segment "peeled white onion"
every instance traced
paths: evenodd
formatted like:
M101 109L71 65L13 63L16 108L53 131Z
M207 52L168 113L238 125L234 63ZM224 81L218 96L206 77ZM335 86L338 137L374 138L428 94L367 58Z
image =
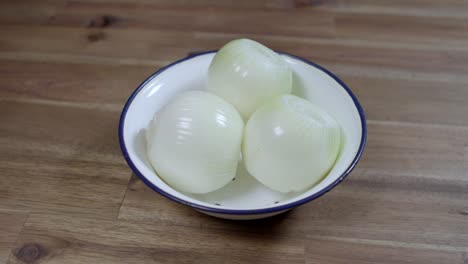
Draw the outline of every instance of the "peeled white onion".
M208 76L208 90L218 95L235 106L242 116L247 119L261 104L270 99L280 95L290 93L292 88L292 72L288 64L282 57L272 50L257 42L247 39L238 39L228 43L219 50L210 64Z
M238 111L230 104L219 97L210 93L199 91L189 91L179 95L172 101L156 114L147 131L147 149L149 159L158 175L167 183L177 190L192 193L206 193L219 189L231 181L235 176L240 153L244 123Z
M270 188L281 192L302 191L318 183L328 172L337 158L341 142L341 129L338 123L324 110L308 101L292 95L279 96L263 105L252 115L245 128L243 146L243 157L248 171L259 181Z

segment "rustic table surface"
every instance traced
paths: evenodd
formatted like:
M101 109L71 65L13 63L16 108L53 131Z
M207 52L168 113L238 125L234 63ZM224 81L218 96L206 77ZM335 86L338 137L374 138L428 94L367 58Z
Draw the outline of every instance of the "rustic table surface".
M0 263L309 263L434 263L467 264L468 258L468 2L464 0L404 0L386 1L362 0L306 1L280 0L193 1L179 0L0 0ZM347 82L362 103L368 118L368 144L363 158L352 174L339 186L321 198L280 216L260 221L238 222L215 219L168 200L153 192L134 176L121 155L117 134L119 114L126 99L142 80L159 68L191 53L218 48L228 41L240 37L253 38L275 49L305 57L330 69Z

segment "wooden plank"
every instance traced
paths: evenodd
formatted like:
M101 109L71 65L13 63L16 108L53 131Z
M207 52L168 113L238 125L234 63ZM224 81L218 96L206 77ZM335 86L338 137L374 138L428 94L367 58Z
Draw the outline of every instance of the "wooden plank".
M95 109L91 109L2 101L0 105L0 146L0 189L0 208L38 212L60 212L69 214L88 215L99 218L115 218L119 209L130 174L129 170L121 156L117 138L118 113Z
M28 216L28 215L20 212L8 211L0 211L0 263L7 263L8 257L12 248L16 242L20 232Z
M400 47L396 49L392 47L372 47L369 45L347 45L347 42L336 41L335 43L292 45L292 43L287 48L282 48L293 54L321 63L351 65L358 65L364 67L370 67L379 69L397 69L411 72L444 73L444 72L463 75L468 73L468 68L464 62L468 61L467 50L461 51L453 50L451 51L421 50L417 47L409 48Z
M113 23L105 23L105 27L117 27L148 28L160 30L195 31L253 34L269 34L289 36L293 35L330 37L334 36L334 14L323 10L307 10L295 9L291 10L236 8L216 6L181 5L176 8L169 6L164 7L147 4L137 4L131 3L127 5L106 3L102 4L93 2L85 3L72 2L57 13L54 20L50 21L50 25L59 25L78 26L89 20L101 20L103 15L110 17Z
M65 1L61 0L45 0L41 1L27 0L18 1L12 0L2 0L0 3L0 22L2 25L11 24L38 25L45 24L49 21L54 19L54 15L56 14L57 10L63 7Z
M346 71L339 67L330 66L352 89L365 109L367 118L373 120L416 122L435 124L464 125L468 125L468 106L464 98L468 98L468 89L465 88L468 83L460 80L448 80L438 79L430 80L405 78L399 79L394 76L388 75L377 76L370 74L362 74L359 72Z
M93 4L94 6L128 8L142 7L154 9L168 8L175 9L214 8L248 9L257 11L273 9L310 9L331 10L335 12L343 12L403 15L421 17L419 16L436 17L467 17L468 4L462 0L450 0L442 2L433 0L417 0L409 1L399 0L395 1L349 0L320 1L294 0L263 0L251 1L247 0L229 1L203 0L196 1L176 0L138 0L134 1L126 0L74 0L70 1L56 0L38 1L25 0L21 1L5 0L0 4L2 8L2 18L6 22L17 21L30 21L43 22L46 17L53 20L56 10L68 6L80 6Z
M413 243L436 247L443 246L458 252L468 248L468 224L466 220L468 199L468 183L467 179L468 169L467 149L468 129L464 127L418 125L401 123L369 122L369 140L365 154L356 171L349 176L345 182L323 197L299 208L274 220L275 230L293 236L305 235L310 238L316 236L353 238ZM239 226L220 223L196 212L185 206L171 202L155 193L134 177L130 182L118 219L150 223L167 223L185 226L199 226L237 230L243 230Z
M433 12L425 16L418 15L419 5L413 5L413 12L408 15L404 15L407 5L400 3L395 5L382 3L373 4L365 3L334 3L318 4L314 2L302 4L298 1L291 5L295 7L312 6L312 8L263 9L261 10L240 5L240 9L233 9L237 4L225 7L200 3L193 5L164 3L160 4L148 3L98 3L94 2L70 2L61 8L49 7L40 7L53 10L52 14L45 15L39 19L40 23L51 25L83 27L90 26L107 28L112 27L140 27L163 30L183 30L247 34L265 34L286 36L335 37L335 24L339 29L337 37L372 40L377 39L394 42L394 40L421 43L431 42L435 44L443 43L455 47L467 42L464 34L467 16L463 16L463 5L455 2L443 17L434 17L434 13L442 13L440 5L431 1L432 6L425 7ZM456 11L462 16L445 17ZM368 13L358 13L366 9ZM288 7L292 4L279 4ZM27 16L21 20L29 20ZM239 21L236 17L243 17ZM392 36L392 40L385 37ZM318 6L327 8L314 8Z
M146 222L159 222L182 225L183 226L202 226L208 223L216 226L220 222L213 218L200 213L188 207L178 203L173 202L158 194L145 185L137 176L133 174L129 182L125 197L119 212L118 219L124 220Z
M467 197L460 190L453 194L439 190L436 194L429 191L414 191L409 189L419 185L412 183L406 183L399 177L390 176L384 177L378 174L373 174L379 179L369 180L368 187L355 187L364 180L354 181L350 179L335 190L316 201L297 209L292 213L290 222L303 227L293 231L305 233L308 238L314 239L318 237L337 238L367 242L377 244L381 243L409 245L437 249L449 252L464 252L468 250L468 237L465 212ZM405 185L409 186L407 190L389 187L383 187L385 179L388 183L394 177L398 183L392 183L393 186ZM430 181L418 180L420 188L435 189ZM357 172L350 177L359 177ZM466 189L466 183L463 188Z
M145 224L122 221L109 221L90 219L82 219L64 216L32 215L27 222L10 259L10 263L18 263L38 261L49 263L88 263L92 262L107 263L125 262L132 263L148 263L152 261L159 263L231 263L304 263L304 245L302 239L278 236L252 229L248 232L238 232L215 229L194 228L157 224ZM27 251L39 252L32 256L20 253Z
M250 232L250 230L255 230L264 232L279 233L286 237L301 237L302 235L293 231L301 227L290 225L289 214L284 214L270 218L256 221L228 221L205 215L187 206L171 201L155 192L148 187L136 176L132 174L123 203L120 210L118 219L128 221L146 223L159 223L190 227L236 230L246 232Z
M335 11L340 12L344 12L381 14L402 15L418 17L437 17L460 18L468 18L468 3L463 0L448 0L443 2L435 0L414 0L410 1L400 0L393 1L355 0L338 0L332 6Z
M96 1L88 0L73 0L72 3L94 3L98 2L107 5L115 5L131 7L138 5L152 6L162 8L166 7L177 8L190 8L203 7L207 8L220 7L238 8L259 9L309 9L332 10L336 12L347 12L402 15L401 14L412 16L451 17L467 17L466 12L468 8L468 4L462 0L450 0L442 2L434 0L417 0L409 1L399 0L395 1L351 0L318 1L296 0L282 0L266 1L262 0L252 1L245 0L235 1L226 1L204 0L197 1L175 0L158 0L154 1L148 0L139 0L135 1L123 0L112 1L108 0L100 0Z
M348 13L339 13L335 15L336 31L337 37L342 38L377 39L382 41L399 42L424 43L431 43L435 45L454 46L466 45L468 42L468 38L467 34L462 34L468 30L468 18L446 18L420 17L392 15Z
M413 175L430 179L434 179L458 181L466 181L467 172L464 159L465 151L464 147L468 142L468 129L464 127L429 125L408 124L381 122L374 122L370 121L368 130L369 140L366 149L366 158L361 162L360 167L369 170L384 171L391 174L402 175Z
M464 264L463 258L463 254L459 252L452 252L440 251L436 249L426 248L415 248L391 245L382 245L362 244L345 241L338 241L318 239L311 239L307 241L306 252L306 264L319 264L323 263L336 264L354 263L365 264L372 264L377 263L381 264L400 263L418 263L437 264L441 263Z
M419 45L397 46L380 42L366 42L302 38L281 37L281 38L255 34L246 35L238 34L197 34L156 31L152 30L131 30L115 29L97 30L77 28L55 27L47 27L33 28L22 26L5 26L0 28L0 32L9 38L0 40L0 48L3 53L10 52L32 52L50 54L71 54L84 56L145 59L150 59L169 62L185 56L188 52L210 50L219 48L230 40L247 36L255 39L275 49L284 51L323 63L335 63L383 68L393 68L417 72L424 72L435 73L446 72L464 74L468 71L466 64L460 63L466 59L466 49L447 50L442 47L430 48ZM173 38L178 35L178 40L163 40ZM128 43L128 39L134 39L133 43ZM34 41L26 41L27 38ZM430 65L426 61L431 61Z
M1 84L0 94L0 98L5 99L17 99L28 100L33 99L63 101L78 103L92 103L99 107L106 105L113 105L116 110L120 110L130 94L134 91L139 84L159 68L159 66L150 66L99 64L66 63L54 62L26 61L20 61L2 60L0 64L0 80Z
M5 0L0 3L0 20L1 24L20 25L64 25L105 27L110 26L131 26L156 27L165 22L155 17L163 18L166 14L170 15L170 20L181 15L187 15L187 11L198 12L197 16L190 15L181 20L175 20L170 26L180 28L177 24L183 24L192 27L196 25L214 27L209 25L210 17L221 12L225 14L217 19L236 26L238 22L235 18L248 13L255 14L261 14L265 11L273 11L272 16L278 16L303 24L300 20L291 20L284 11L305 14L301 11L302 7L319 6L323 4L311 2L304 5L303 1L278 0L270 1L250 1L246 0L236 1L215 1L211 0L195 1L180 0L176 1L150 1L146 0L132 1L121 0L117 1L75 1L53 0L40 1L28 0L19 1ZM306 20L313 21L323 18L324 10L317 12L308 9L307 13L313 15ZM254 30L259 24L259 20L249 26ZM317 27L315 29L325 33L327 31ZM281 21L269 20L270 23L277 23ZM203 22L205 16L209 21ZM149 11L158 15L152 16ZM110 18L103 21L102 17ZM105 23L91 23L98 21ZM242 28L249 29L243 25ZM195 23L186 23L190 21Z
M64 54L80 56L89 56L97 58L134 59L155 60L154 65L160 65L162 60L164 64L186 56L190 49L186 44L191 38L191 33L182 33L132 29L130 30L116 30L109 29L104 31L99 29L87 28L45 27L11 26L0 26L0 34L3 36L0 39L0 50L2 53L31 52L48 55L49 54Z
M202 51L219 48L230 40L243 36L236 34L195 34L185 33L181 36L174 32L167 32L148 30L125 30L121 29L93 30L89 29L57 27L42 27L38 29L20 26L0 27L0 32L9 37L0 42L0 48L3 52L0 57L15 59L14 53L23 53L66 54L84 56L105 57L115 58L115 64L120 62L116 59L129 58L145 60L155 60L155 65L158 62L167 63L183 57L187 54L194 51ZM356 66L377 69L393 69L405 71L412 73L422 72L428 74L455 74L466 80L468 69L465 62L468 58L466 54L467 50L462 48L450 50L443 48L434 48L418 45L397 46L380 42L370 43L356 41L292 38L278 38L256 34L246 36L251 37L275 49L285 51L320 63ZM180 36L178 41L165 41L160 39L175 37ZM127 39L134 39L130 46ZM34 41L26 41L27 38Z
M230 0L226 1L206 0L193 1L181 0L135 0L137 1L121 0L112 1L108 0L99 0L95 1L85 0L72 0L71 3L76 4L87 4L91 3L95 4L98 3L107 6L117 5L122 7L141 6L149 6L157 8L178 8L178 9L202 7L207 8L214 8L225 7L234 8L257 9L263 10L267 9L288 8L295 7L297 3L302 1L280 0L255 0L257 1L242 0L234 1Z
M49 25L100 28L143 28L163 30L223 32L252 33L274 33L285 35L320 36L332 36L334 31L333 13L325 10L304 10L293 8L282 9L277 6L295 7L295 3L277 3L271 2L265 3L243 2L219 2L215 5L201 2L181 3L168 2L164 3L150 2L143 3L127 2L114 2L100 3L96 1L85 2L79 1L68 1L64 3L32 3L40 12L35 13L27 8L28 4L22 3L12 3L4 4L5 16L0 19L3 24L34 25ZM13 16L11 12L17 12L18 16ZM264 5L270 6L263 9Z

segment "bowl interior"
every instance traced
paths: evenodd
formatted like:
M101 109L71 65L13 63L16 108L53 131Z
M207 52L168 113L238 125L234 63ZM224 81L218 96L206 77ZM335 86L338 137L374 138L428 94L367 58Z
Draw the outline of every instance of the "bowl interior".
M279 207L296 202L321 191L325 189L341 178L355 158L360 147L363 134L360 114L353 100L345 89L336 80L320 69L295 57L288 55L282 55L294 71L294 80L293 93L322 107L338 120L342 127L344 142L341 153L332 169L322 181L313 187L305 191L296 193L280 193L269 189L254 179L246 170L242 162L240 162L235 180L221 189L207 194L192 194L180 192L172 188L159 178L151 166L146 156L145 130L150 121L159 110L178 93L185 90L204 90L208 67L215 53L206 53L174 64L149 78L134 95L122 117L122 140L127 152L127 159L131 160L135 169L151 184L157 187L180 201L206 208L234 210L254 210Z

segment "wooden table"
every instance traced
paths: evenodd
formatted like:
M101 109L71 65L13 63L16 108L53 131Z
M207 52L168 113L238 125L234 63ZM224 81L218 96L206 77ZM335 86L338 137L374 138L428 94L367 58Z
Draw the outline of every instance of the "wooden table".
M358 0L310 1L271 0L202 1L166 0L47 0L42 1L0 0L0 263L365 263L431 263L468 264L468 2L464 0L398 0L390 1ZM323 197L280 216L260 221L238 222L215 219L168 200L153 192L134 176L122 158L117 139L117 129L120 110L129 95L143 79L159 68L190 53L218 48L228 40L247 36L273 48L308 58L330 69L347 82L363 104L368 118L368 144L362 161L345 182Z

